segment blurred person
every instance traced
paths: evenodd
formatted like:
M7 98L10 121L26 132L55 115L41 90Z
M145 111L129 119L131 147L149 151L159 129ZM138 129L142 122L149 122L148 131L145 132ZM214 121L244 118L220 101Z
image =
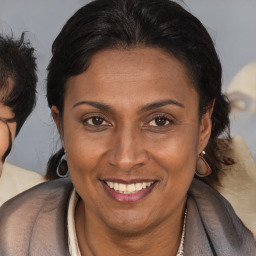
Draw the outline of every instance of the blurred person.
M253 233L256 239L256 166L255 162L256 158L256 135L255 131L256 125L256 62L248 64L239 71L233 79L227 89L226 93L230 101L231 107L231 112L230 116L231 122L231 132L235 137L229 141L231 148L231 153L223 152L223 154L227 154L234 160L234 164L228 166L222 165L223 171L219 173L219 183L214 185L214 186L232 205L238 215Z
M34 48L27 42L24 39L25 34L22 34L21 38L17 40L11 37L0 35L0 205L10 198L23 191L43 181L44 179L40 174L20 168L9 163L5 162L6 158L11 150L13 141L19 133L22 126L34 108L36 100L36 86L37 82L36 67L36 60L34 56Z
M251 150L255 163L256 161L256 134L255 130L256 126L256 62L252 62L243 67L235 76L227 88L226 92L231 104L231 134L234 136L238 135L242 136L248 145Z

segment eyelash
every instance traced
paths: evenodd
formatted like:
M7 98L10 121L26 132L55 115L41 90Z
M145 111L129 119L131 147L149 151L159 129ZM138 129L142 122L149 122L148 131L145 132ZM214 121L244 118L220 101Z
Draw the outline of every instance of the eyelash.
M104 128L112 126L112 125L104 116L98 115L92 115L85 117L82 121L83 125L92 129L104 129ZM144 126L150 128L163 129L168 127L173 124L174 124L174 121L165 115L161 114L159 114L149 118L151 119L147 122L146 122ZM163 119L159 121L163 121L162 125L157 125L156 122L157 119ZM92 123L95 121L99 121L99 124ZM155 122L156 125L153 125L152 122Z
M157 129L161 128L159 129L163 128L167 128L166 127L171 125L174 124L174 121L172 120L168 117L164 115L158 114L160 115L157 115L152 118L151 118L149 122L147 122L145 126L150 127L159 128ZM151 122L156 122L156 120L157 118L165 120L163 121L168 123L167 124L165 123L162 125L150 125Z
M111 125L107 120L106 122L106 118L100 115L92 115L88 117L87 117L82 120L83 125L88 126L99 128L101 127L102 129L102 127L111 126ZM93 123L93 120L94 118L95 120L94 121L97 121L96 118L97 119L101 119L99 120L97 120L101 122L102 120L103 124L101 123L97 125L98 124Z

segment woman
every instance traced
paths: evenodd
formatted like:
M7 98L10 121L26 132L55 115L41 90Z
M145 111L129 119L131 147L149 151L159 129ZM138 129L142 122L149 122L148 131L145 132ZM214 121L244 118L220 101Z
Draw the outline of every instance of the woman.
M216 180L218 168L226 159L218 154L217 136L228 128L229 105L221 92L221 67L211 39L200 22L176 3L165 0L96 0L85 6L72 16L63 28L53 44L53 55L48 68L47 94L48 102L61 137L64 154L58 153L51 160L51 168L58 159L57 175L64 176L63 167L67 161L69 178L60 179L41 185L5 204L0 213L0 248L2 255L119 255L255 255L255 245L252 235L244 226L226 200L206 183L194 178L195 173L208 183ZM14 234L27 234L22 236Z
M35 57L34 56L34 50L29 43L24 41L24 33L21 38L17 40L11 37L0 35L0 205L10 198L23 191L45 180L42 176L34 172L28 171L5 162L5 160L11 150L13 141L18 134L25 121L32 111L34 107L36 99L36 87L37 81Z

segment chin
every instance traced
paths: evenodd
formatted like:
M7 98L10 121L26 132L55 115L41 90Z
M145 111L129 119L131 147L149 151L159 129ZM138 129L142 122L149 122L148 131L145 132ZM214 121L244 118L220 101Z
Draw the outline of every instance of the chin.
M109 223L109 227L114 231L120 235L129 237L130 236L136 236L141 235L144 233L148 233L156 224L155 225L147 223L144 219L144 221L137 221L134 216L134 219L126 221L128 220L113 223Z
M133 236L140 235L144 233L148 233L148 231L158 224L159 224L158 218L154 218L153 214L152 213L148 214L146 212L145 207L143 211L142 209L139 213L132 210L124 210L116 212L113 210L110 214L103 216L102 216L106 226L107 226L113 231L119 233L119 235L126 236Z

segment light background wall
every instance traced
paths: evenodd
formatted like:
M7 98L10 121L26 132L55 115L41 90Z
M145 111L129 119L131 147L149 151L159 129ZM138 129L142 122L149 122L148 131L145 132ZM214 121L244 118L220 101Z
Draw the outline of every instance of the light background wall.
M23 31L28 31L27 37L32 43L36 49L36 55L38 59L38 100L36 108L22 129L14 144L11 154L8 158L8 161L25 168L39 172L44 173L46 163L50 155L57 149L58 137L47 104L45 97L46 92L45 88L46 68L51 55L51 44L66 21L72 14L82 6L89 1L75 0L0 0L0 32L10 34L12 31L15 37L20 36ZM207 28L216 44L216 48L221 60L223 67L223 88L226 88L236 73L245 65L256 60L256 0L184 0L182 5L200 19ZM252 149L255 157L256 155L256 133L252 127L247 127L241 132ZM236 125L237 124L233 123L233 133L237 133Z

